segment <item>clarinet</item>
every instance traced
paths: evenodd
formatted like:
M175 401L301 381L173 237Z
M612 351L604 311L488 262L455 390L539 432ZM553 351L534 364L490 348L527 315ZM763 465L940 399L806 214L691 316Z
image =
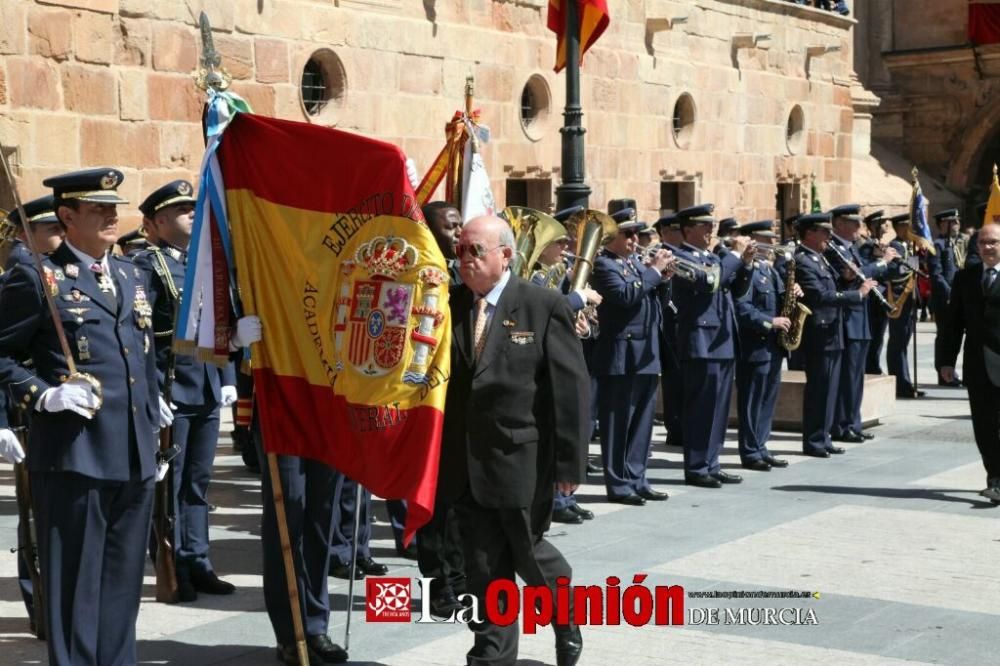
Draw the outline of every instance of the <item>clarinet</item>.
M860 268L856 265L846 256L842 252L838 245L834 242L830 242L827 247L831 247L846 267L854 273L856 279L864 280L865 278ZM873 288L868 293L870 297L874 298L887 313L891 313L896 309L877 288Z

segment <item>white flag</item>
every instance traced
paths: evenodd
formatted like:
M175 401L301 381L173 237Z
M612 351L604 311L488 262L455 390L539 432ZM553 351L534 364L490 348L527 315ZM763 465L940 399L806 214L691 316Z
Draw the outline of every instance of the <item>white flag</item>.
M489 179L482 156L478 149L481 140L488 140L488 129L477 127L473 130L467 122L472 138L465 144L463 183L462 181L462 206L463 224L478 216L496 215L496 204L491 189Z

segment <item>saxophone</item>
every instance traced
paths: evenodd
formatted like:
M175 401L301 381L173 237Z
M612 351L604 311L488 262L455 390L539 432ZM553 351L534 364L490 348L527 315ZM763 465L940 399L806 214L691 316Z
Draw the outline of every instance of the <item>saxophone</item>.
M786 270L785 293L780 315L791 320L791 325L788 331L780 331L778 335L778 343L789 352L797 350L801 343L805 320L812 312L807 306L800 302L794 292L795 280L795 259L790 253L787 259Z

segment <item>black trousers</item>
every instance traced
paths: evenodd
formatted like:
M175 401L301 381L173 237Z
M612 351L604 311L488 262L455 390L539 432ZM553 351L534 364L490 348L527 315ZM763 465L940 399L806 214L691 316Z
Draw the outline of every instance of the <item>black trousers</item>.
M965 380L969 397L975 439L985 467L988 481L1000 478L1000 389L990 383L983 368L976 369L966 367Z
M431 520L418 530L416 540L419 570L423 577L430 577L434 579L430 592L432 596L440 595L448 588L456 595L466 593L465 562L462 547L462 542L457 515L452 505L438 500Z
M833 425L839 388L842 351L812 351L805 355L806 367L806 384L803 396L802 425L802 443L804 452L828 450L833 447L830 434Z
M298 588L299 602L306 636L327 634L330 609L327 582L333 514L334 471L324 463L292 456L278 456L279 477L284 494L285 512ZM263 511L261 529L261 543L263 554L263 588L265 604L277 641L283 645L294 644L294 634L283 558L278 531L270 476L260 440L260 432L255 420L255 426L252 430L260 459L263 463L262 477Z
M515 580L515 574L521 577L525 584L535 586L545 585L552 589L555 602L556 579L561 576L572 578L572 569L558 549L532 530L532 508L510 508L492 509L479 506L468 489L455 505L463 538L468 589L478 600L483 622L469 624L475 635L473 648L467 653L467 663L471 666L514 665L517 656L520 625L516 622L504 628L490 623L485 614L485 599L487 587L491 581L499 579Z
M154 492L154 478L118 482L102 481L71 472L32 472L30 478L36 519L40 570L47 616L49 664L111 666L137 663L135 628L141 595L147 538L150 529Z

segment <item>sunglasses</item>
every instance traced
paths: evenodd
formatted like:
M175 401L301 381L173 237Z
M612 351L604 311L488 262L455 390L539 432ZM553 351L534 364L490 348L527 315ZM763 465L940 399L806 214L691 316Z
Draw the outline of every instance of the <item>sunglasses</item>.
M491 248L487 248L480 243L460 243L455 246L456 255L462 259L467 253L473 258L479 259L484 257L491 252L506 246L501 245Z
M639 233L635 230L626 230L619 232L621 234L626 238L630 239L636 237Z

